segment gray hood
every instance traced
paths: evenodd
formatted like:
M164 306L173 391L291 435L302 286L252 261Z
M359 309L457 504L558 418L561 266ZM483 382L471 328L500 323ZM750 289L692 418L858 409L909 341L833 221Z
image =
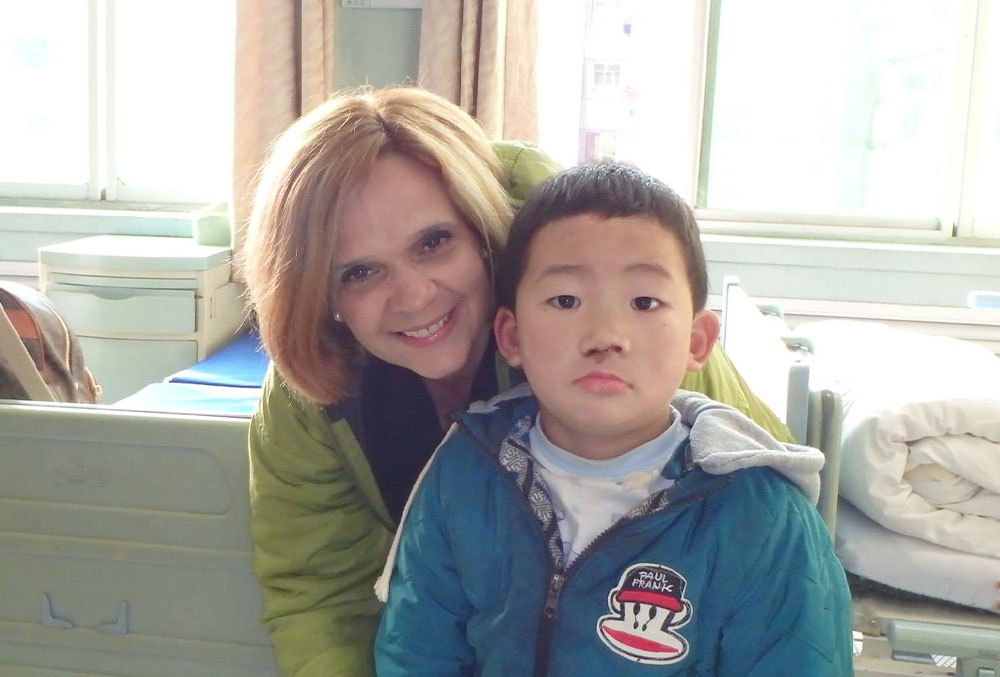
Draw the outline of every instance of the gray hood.
M722 475L744 468L762 466L771 467L792 481L814 505L818 500L820 489L820 471L825 461L823 453L815 448L779 442L739 411L694 392L678 390L671 403L679 411L682 423L690 430L689 463L711 474Z

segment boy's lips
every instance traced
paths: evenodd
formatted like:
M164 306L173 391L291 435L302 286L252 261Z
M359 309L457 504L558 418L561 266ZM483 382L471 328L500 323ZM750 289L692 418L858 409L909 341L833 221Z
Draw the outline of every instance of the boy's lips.
M616 394L629 389L630 387L628 383L620 377L612 373L597 371L592 371L574 380L574 384L589 392L602 395L609 394Z
M399 331L393 333L407 344L417 346L421 346L433 343L443 338L449 334L454 323L452 322L455 309L453 308L442 316L428 324L423 326Z

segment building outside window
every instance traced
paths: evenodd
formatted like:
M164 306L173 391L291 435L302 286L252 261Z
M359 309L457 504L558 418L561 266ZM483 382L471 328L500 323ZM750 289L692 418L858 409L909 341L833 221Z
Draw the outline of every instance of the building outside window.
M597 160L614 159L616 155L617 132L613 131L608 132L592 131L584 131L582 134L582 156L581 161L588 162Z
M621 66L617 64L594 63L593 66L593 83L595 87L619 87L621 78Z
M796 0L653 2L645 0L540 0L540 143L566 165L610 152L659 176L695 204L704 220L815 226L1000 238L1000 199L993 188L1000 183L1000 12L992 0L846 0L831 3ZM583 85L577 92L565 74L575 68ZM545 39L558 30L560 41ZM599 140L612 133L614 144Z

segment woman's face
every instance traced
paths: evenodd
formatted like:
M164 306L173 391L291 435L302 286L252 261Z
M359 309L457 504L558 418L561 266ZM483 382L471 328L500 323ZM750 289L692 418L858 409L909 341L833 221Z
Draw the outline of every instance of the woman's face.
M378 159L367 182L346 202L345 216L337 236L334 266L334 307L360 344L370 353L384 361L410 369L426 379L443 380L469 374L478 363L488 334L492 299L490 283L480 243L451 202L437 173L404 156L391 154Z

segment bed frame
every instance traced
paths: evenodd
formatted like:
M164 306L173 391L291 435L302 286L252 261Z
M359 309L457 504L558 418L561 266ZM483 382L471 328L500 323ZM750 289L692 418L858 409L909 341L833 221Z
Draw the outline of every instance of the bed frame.
M259 622L261 606L250 563L247 444L248 418L139 413L98 406L0 401L0 672L4 677L108 674L137 676L273 677L279 674L263 627Z
M814 351L809 341L795 335L784 322L776 305L757 305L740 286L737 277L726 277L723 282L722 341L726 351L749 385L787 424L798 441L820 448L828 459L821 478L823 489L818 507L831 533L835 535L842 409L839 395L830 391L809 390L809 363ZM855 593L852 602L852 620L855 632L864 634L862 655L855 657L855 675L873 677L896 675L956 675L960 677L1000 677L1000 615L928 601L915 601L895 597L890 593ZM947 662L941 657L954 657Z
M835 534L840 462L840 445L842 410L840 396L829 390L809 390L809 358L813 350L807 339L794 337L785 325L779 307L771 305L757 305L739 285L739 278L728 276L723 280L721 342L727 354L751 388L788 427L797 442L821 449L827 459L821 474L821 493L817 507L831 534Z

